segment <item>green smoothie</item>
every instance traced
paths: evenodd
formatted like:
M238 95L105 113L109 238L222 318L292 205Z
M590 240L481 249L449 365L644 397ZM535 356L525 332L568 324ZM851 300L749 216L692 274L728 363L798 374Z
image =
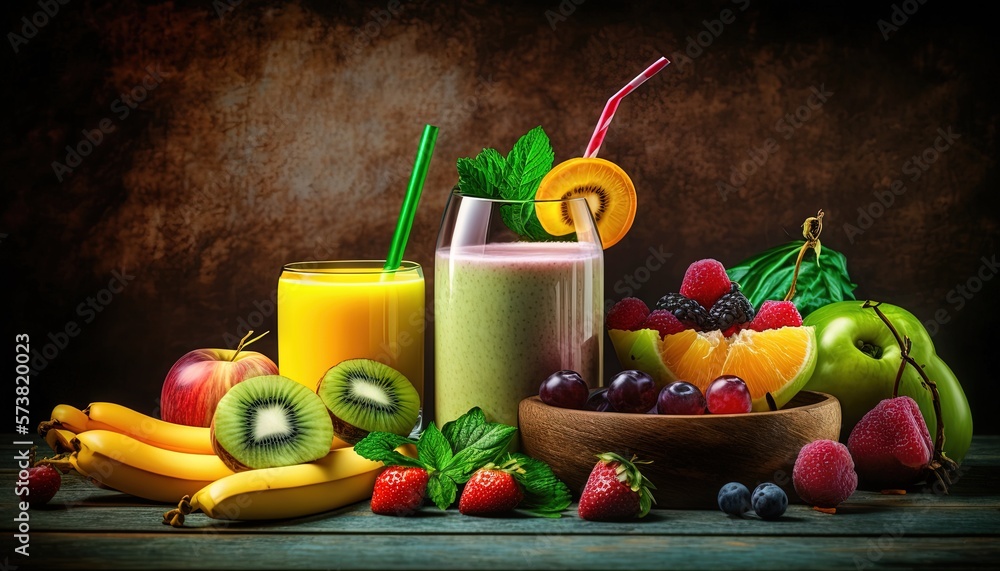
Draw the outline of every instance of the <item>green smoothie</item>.
M598 244L570 242L513 242L437 250L435 268L435 341L436 345L435 414L438 427L479 405L489 420L516 426L518 405L522 399L537 394L541 382L553 372L567 368L579 372L591 387L600 385L603 354L603 253Z

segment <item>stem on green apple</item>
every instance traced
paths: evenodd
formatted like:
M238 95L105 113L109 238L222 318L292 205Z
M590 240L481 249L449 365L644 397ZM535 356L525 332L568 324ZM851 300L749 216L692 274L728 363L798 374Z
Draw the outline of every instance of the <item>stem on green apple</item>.
M238 354L246 347L263 337L269 333L268 331L248 341L247 339L252 335L253 335L254 331L250 330L242 339L238 345L230 361L231 362L235 361Z
M944 425L942 415L940 394L936 384L929 378L924 369L910 354L912 347L912 340L907 336L901 336L888 318L880 308L881 302L866 300L862 307L873 309L880 319L884 322L891 332L900 348L901 362L894 385L893 397L897 396L902 375L906 365L910 364L917 371L921 378L923 388L931 390L932 401L937 422L933 457L927 468L942 486L944 493L948 494L948 486L953 483L952 474L957 473L958 464L945 455L943 448L945 442Z
M881 358L883 353L882 348L872 343L866 341L858 340L856 343L858 350L870 357L877 360Z
M822 230L822 221L824 214L821 208L815 217L808 217L803 224L803 236L806 240L799 252L795 266L791 285L789 291L783 301L791 301L794 296L796 288L796 284L802 262L806 251L812 249L815 251L818 261L821 249L819 237Z

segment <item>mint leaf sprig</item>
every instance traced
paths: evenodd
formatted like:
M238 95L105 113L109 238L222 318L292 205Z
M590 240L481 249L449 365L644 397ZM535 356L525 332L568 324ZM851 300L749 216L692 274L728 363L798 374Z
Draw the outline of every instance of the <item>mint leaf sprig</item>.
M545 463L520 453L511 454L507 451L517 429L512 426L487 421L484 413L478 406L459 418L446 424L440 431L432 421L417 441L390 433L373 432L355 445L354 450L362 457L389 465L399 465L424 468L429 474L427 496L443 511L455 502L459 485L466 483L477 470L489 464L515 461L523 470L514 475L525 491L525 497L519 509L527 514L545 517L558 517L570 504L570 492ZM418 458L411 458L396 451L398 447L407 444L416 444ZM506 454L503 462L498 460Z
M537 218L532 201L544 176L553 168L554 154L550 141L541 126L537 126L518 139L506 158L495 149L486 148L474 158L459 158L456 165L459 175L459 188L463 194L475 197L519 201L525 204L507 204L500 207L501 218L508 227L523 239L535 241L547 241L555 239L543 229Z
M531 515L540 517L555 518L561 517L561 512L568 508L571 503L571 494L567 485L558 479L546 463L521 453L515 453L507 455L508 459L515 461L520 470L514 472L514 478L524 489L526 495L517 509Z

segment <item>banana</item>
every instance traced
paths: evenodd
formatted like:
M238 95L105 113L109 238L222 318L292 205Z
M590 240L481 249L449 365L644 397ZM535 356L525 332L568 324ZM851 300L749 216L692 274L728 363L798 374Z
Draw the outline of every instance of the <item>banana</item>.
M39 434L46 438L49 430L54 428L68 430L74 433L84 432L90 428L89 423L89 419L84 412L70 405L60 404L53 408L51 415L51 420L40 423L38 430Z
M172 504L179 497L195 493L215 481L234 474L216 455L186 453L162 449L143 442L129 436L108 430L95 429L77 434L73 442L77 449L68 459L77 471L101 485L145 499Z
M240 520L253 520L301 517L335 509L371 497L376 478L382 469L382 463L370 461L356 454L352 447L333 450L325 457L313 462L291 466L244 471L223 478L182 499L177 508L164 514L163 523L178 527L182 526L186 515L198 510L215 519Z
M84 411L89 418L92 428L108 430L127 435L142 442L163 449L192 454L215 454L212 447L212 441L209 428L197 427L166 422L146 415L122 405L108 402L94 402Z
M163 449L193 454L214 454L210 429L172 423L153 418L119 404L107 402L94 402L84 411L89 419L89 428L108 430L128 435L138 440ZM346 442L335 437L331 444L331 450L351 446Z
M44 436L47 443L52 450L58 454L70 453L75 451L72 441L77 435L71 431L53 427L48 430Z

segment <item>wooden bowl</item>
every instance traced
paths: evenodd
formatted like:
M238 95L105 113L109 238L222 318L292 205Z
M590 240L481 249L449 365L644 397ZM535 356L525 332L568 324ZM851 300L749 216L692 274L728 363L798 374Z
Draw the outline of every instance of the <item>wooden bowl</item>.
M519 423L522 449L525 453L548 463L556 474L577 494L581 492L596 461L595 454L614 451L630 458L633 454L652 463L640 469L658 489L654 490L655 507L683 509L718 509L717 493L724 484L735 481L745 484L751 491L759 483L774 482L784 489L793 503L799 501L791 481L792 468L801 446L818 439L838 440L842 413L839 401L830 394L802 391L779 411L725 415L677 416L599 412L558 408L544 404L537 396L524 399L519 406Z

